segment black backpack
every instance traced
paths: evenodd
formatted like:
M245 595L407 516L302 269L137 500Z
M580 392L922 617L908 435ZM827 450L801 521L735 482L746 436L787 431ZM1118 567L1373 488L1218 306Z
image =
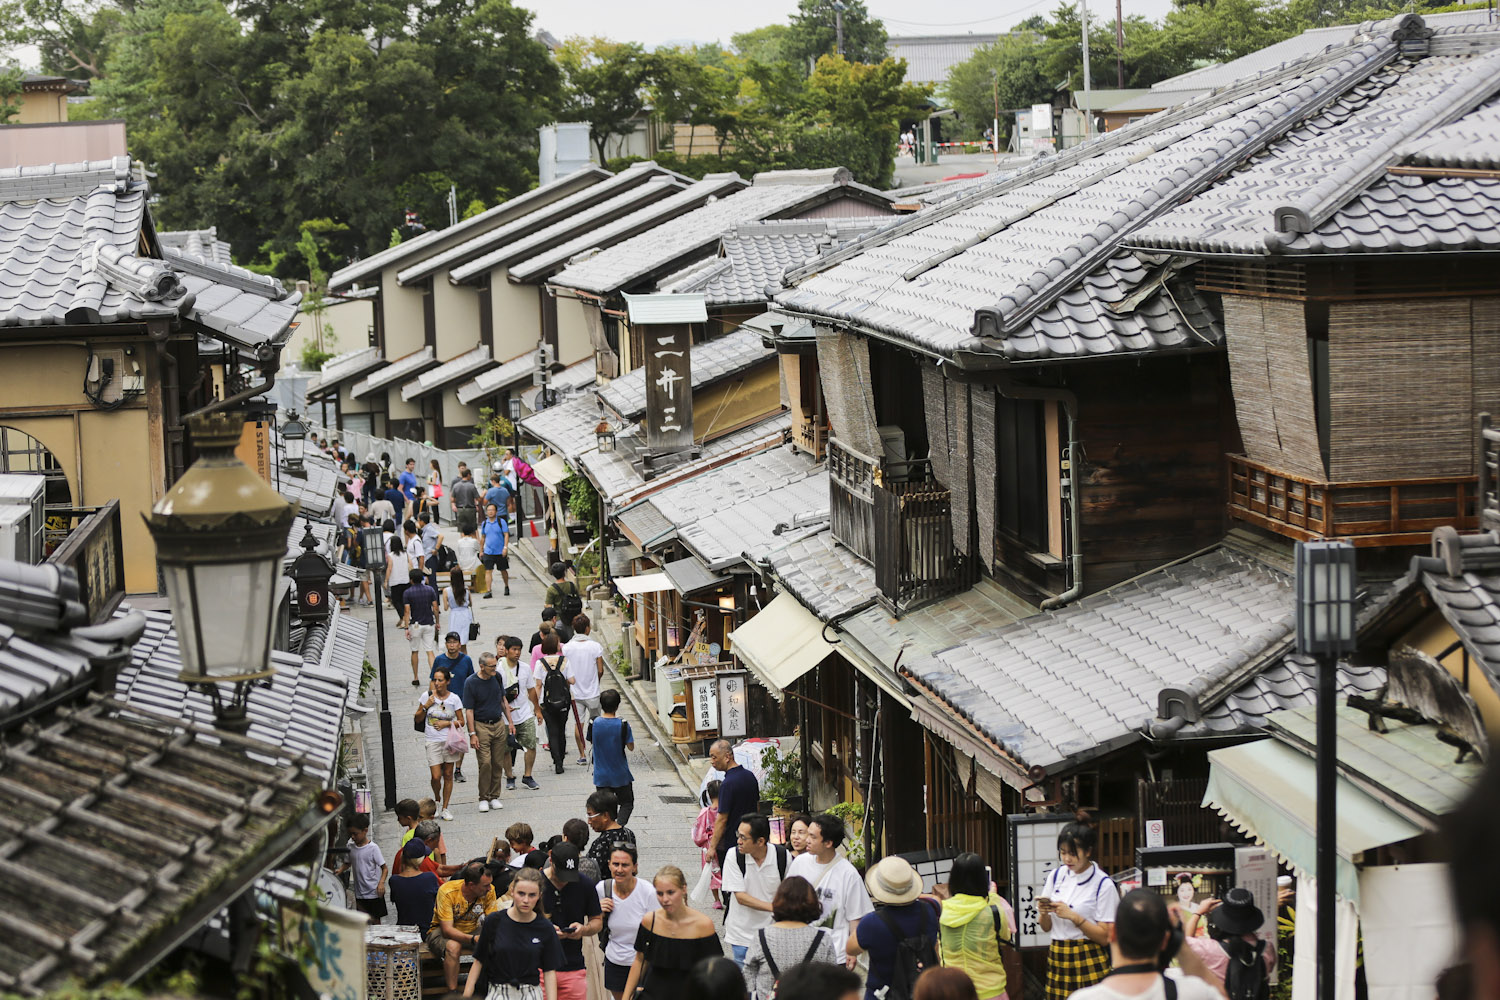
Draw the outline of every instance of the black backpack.
M558 663L555 667L548 665L544 657L542 661L545 673L543 688L543 705L559 712L566 712L571 706L572 700L571 687L564 672L563 661L559 655Z
M773 844L769 847L775 851L779 880L784 880L789 863L789 853L785 845ZM747 868L746 855L736 848L735 851L739 870L741 875L745 875ZM727 922L729 905L733 900L734 892L721 892L722 901L725 911L725 919Z
M1225 989L1230 1000L1267 1000L1269 993L1269 981L1263 954L1266 942L1259 939L1253 944L1240 938L1219 941L1229 958L1224 980Z
M766 965L771 973L775 984L770 995L766 1000L775 1000L776 993L782 973L776 964L771 950L766 939L765 929L761 928L757 933ZM806 964L812 961L817 953L826 933L825 929L818 929L803 959L801 964Z
M427 559L427 567L433 574L450 572L457 564L456 555L452 549L446 545L439 545Z
M582 613L583 605L579 591L576 583L566 582L559 584L560 590L557 610L562 623L570 629L573 627L573 621L576 616Z
M884 994L884 1000L911 1000L917 979L925 969L935 967L939 964L935 935L923 933L910 937L904 937L889 908L881 908L877 914L897 943L892 968L892 973Z

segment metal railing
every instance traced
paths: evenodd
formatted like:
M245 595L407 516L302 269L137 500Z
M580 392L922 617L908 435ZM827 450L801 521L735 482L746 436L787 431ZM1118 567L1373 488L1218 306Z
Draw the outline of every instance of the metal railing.
M1298 540L1342 538L1362 547L1426 544L1433 529L1448 524L1462 531L1478 528L1479 484L1475 475L1350 482L1324 482L1280 470L1240 455L1228 455L1228 511L1232 517Z

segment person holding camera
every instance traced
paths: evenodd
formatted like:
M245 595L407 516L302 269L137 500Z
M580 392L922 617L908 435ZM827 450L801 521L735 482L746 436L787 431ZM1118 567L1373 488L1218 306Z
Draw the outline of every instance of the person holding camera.
M1195 951L1182 948L1183 930L1164 897L1153 889L1135 889L1120 899L1109 933L1111 969L1099 984L1074 991L1072 1000L1224 1000L1223 993L1202 976L1207 970ZM1175 957L1180 961L1181 969L1167 969Z
M1264 915L1256 905L1253 894L1242 886L1228 889L1222 900L1206 899L1195 910L1183 910L1182 917L1186 945L1202 959L1211 976L1204 976L1214 985L1223 984L1231 1000L1264 1000L1269 994L1269 976L1276 962L1275 941L1267 942L1256 937L1264 922ZM1208 937L1193 936L1199 917L1206 917Z

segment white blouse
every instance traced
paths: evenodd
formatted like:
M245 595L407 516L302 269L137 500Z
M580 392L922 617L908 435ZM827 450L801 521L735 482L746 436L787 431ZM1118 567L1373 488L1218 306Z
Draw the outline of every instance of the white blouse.
M1082 875L1075 875L1068 866L1061 864L1050 872L1038 895L1049 897L1054 902L1064 902L1085 920L1101 924L1115 922L1120 893L1113 881L1102 870L1096 862ZM1076 923L1059 917L1054 913L1051 919L1052 926L1050 934L1052 940L1084 940L1085 936Z

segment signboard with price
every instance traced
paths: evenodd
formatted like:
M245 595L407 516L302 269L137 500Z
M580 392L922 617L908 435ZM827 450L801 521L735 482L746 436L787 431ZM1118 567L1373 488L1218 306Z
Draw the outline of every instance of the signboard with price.
M1060 815L1007 815L1011 846L1011 886L1017 921L1016 943L1022 948L1048 947L1051 935L1041 929L1036 899L1047 874L1058 865L1057 837L1071 817Z

